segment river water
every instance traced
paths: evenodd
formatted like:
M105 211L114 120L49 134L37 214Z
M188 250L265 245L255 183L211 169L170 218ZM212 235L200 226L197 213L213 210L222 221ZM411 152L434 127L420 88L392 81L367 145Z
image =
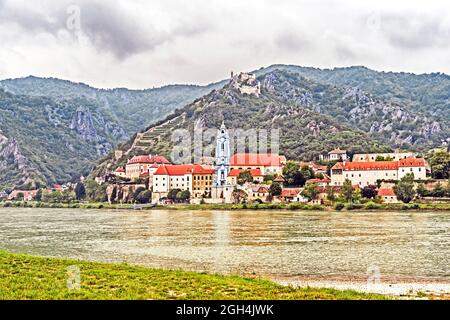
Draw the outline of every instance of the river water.
M310 279L359 280L371 277L388 279L395 281L450 283L450 212L337 212L243 211L156 211L11 208L0 208L0 248L14 252L112 262L124 262L154 267L212 272L216 273L266 276L281 281Z

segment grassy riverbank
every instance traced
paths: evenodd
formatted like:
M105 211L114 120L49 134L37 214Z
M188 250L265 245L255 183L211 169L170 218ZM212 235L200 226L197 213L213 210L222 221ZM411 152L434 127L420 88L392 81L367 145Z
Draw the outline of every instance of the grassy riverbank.
M159 205L143 209L148 210L155 210L159 209L170 210L303 210L328 211L377 210L389 211L410 210L422 211L423 210L450 211L450 203L412 203L408 204L396 203L382 203L368 202L363 204L349 203L340 203L330 206L295 203L270 203L232 204L185 204ZM0 207L19 207L42 208L70 208L93 209L133 209L133 204L127 204L91 203L55 203L33 202L0 202Z
M96 263L83 261L16 254L0 251L0 299L221 299L372 299L385 299L389 297L381 295L361 293L350 290L343 291L332 289L306 288L294 288L282 286L266 280L251 279L234 276L223 276L181 271L172 271L117 264ZM77 266L80 271L80 289L67 289L68 275L67 271L69 266Z

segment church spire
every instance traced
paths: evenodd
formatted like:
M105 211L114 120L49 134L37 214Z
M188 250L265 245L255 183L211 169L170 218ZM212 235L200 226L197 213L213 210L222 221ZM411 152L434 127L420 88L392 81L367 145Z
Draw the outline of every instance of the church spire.
M216 143L216 171L215 186L222 186L227 184L226 180L230 170L230 141L228 131L223 121L220 128L218 131Z

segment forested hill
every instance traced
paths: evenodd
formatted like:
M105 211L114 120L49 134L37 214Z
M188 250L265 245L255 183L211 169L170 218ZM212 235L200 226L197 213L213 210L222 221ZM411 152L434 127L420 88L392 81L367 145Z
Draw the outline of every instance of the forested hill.
M290 65L274 65L257 71L261 75L277 69L290 71L298 74L308 79L321 83L339 87L356 88L389 102L400 104L412 112L420 112L438 118L443 118L450 121L450 76L442 73L418 74L402 72L379 72L362 66L328 69L323 69Z
M163 118L175 109L188 103L212 90L217 85L204 86L178 85L146 90L136 90L118 89L108 90L96 89L85 85L57 79L29 78L0 81L0 190L15 188L33 188L37 185L48 185L75 180L82 175L87 175L91 171L98 159L106 155L121 142L126 141L137 131Z
M170 156L172 148L171 135L175 128L187 128L192 133L194 127L217 128L223 120L229 129L272 128L281 128L281 153L292 159L312 159L336 147L344 148L354 152L386 151L398 148L423 151L440 144L449 137L449 129L447 121L429 113L417 111L410 105L396 103L373 95L359 88L333 85L316 81L292 70L274 68L272 71L260 70L258 80L262 83L261 96L242 94L227 84L220 90L216 90L171 115L164 121L148 128L120 148L127 154L121 160L115 161L112 156L104 160L94 171L94 175L100 175L119 165L123 165L129 157L136 154L157 153Z
M100 158L104 158L94 172L105 171L108 164L114 166L125 162L127 157L140 153L160 153L170 156L170 132L175 126L189 128L198 125L216 128L224 119L227 126L238 128L282 128L282 152L290 158L309 159L336 147L357 151L371 151L398 148L421 151L438 146L449 139L450 96L450 77L440 73L420 75L405 73L378 72L362 67L319 69L285 65L275 65L255 71L263 87L260 97L244 95L229 87L227 80L205 86L187 85L172 85L148 90L131 90L123 88L105 90L93 88L85 84L50 78L30 77L0 81L0 190L15 187L34 187L37 181L41 184L60 183L75 179L90 172ZM112 160L112 151L118 146L130 152L118 162ZM136 132L143 132L136 138Z
M306 80L288 72L278 70L259 77L258 79L262 84L260 96L243 94L228 84L219 90L215 90L172 114L166 120L148 128L133 139L119 148L127 155L117 161L112 156L104 160L94 171L94 175L101 175L125 163L128 158L136 154L156 153L170 157L173 145L171 141L172 132L176 129L185 128L192 134L194 128L218 128L223 121L229 130L242 129L280 129L280 152L291 159L311 159L336 147L346 148L355 152L364 150L377 151L383 151L390 150L389 146L372 139L363 131L337 121L330 115L318 112L300 97L301 92L288 86L287 79L291 78L302 82ZM293 93L298 91L299 96Z

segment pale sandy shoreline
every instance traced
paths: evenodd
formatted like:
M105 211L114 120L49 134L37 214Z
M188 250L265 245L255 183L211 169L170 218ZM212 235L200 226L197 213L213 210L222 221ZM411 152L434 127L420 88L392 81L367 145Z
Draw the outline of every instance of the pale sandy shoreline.
M424 298L431 296L442 299L450 299L450 277L446 278L406 277L398 277L382 278L378 281L367 281L367 278L345 277L320 277L308 276L286 277L277 277L271 276L269 279L282 285L289 285L295 287L309 287L332 288L341 290L350 289L362 292L385 294L399 297Z

